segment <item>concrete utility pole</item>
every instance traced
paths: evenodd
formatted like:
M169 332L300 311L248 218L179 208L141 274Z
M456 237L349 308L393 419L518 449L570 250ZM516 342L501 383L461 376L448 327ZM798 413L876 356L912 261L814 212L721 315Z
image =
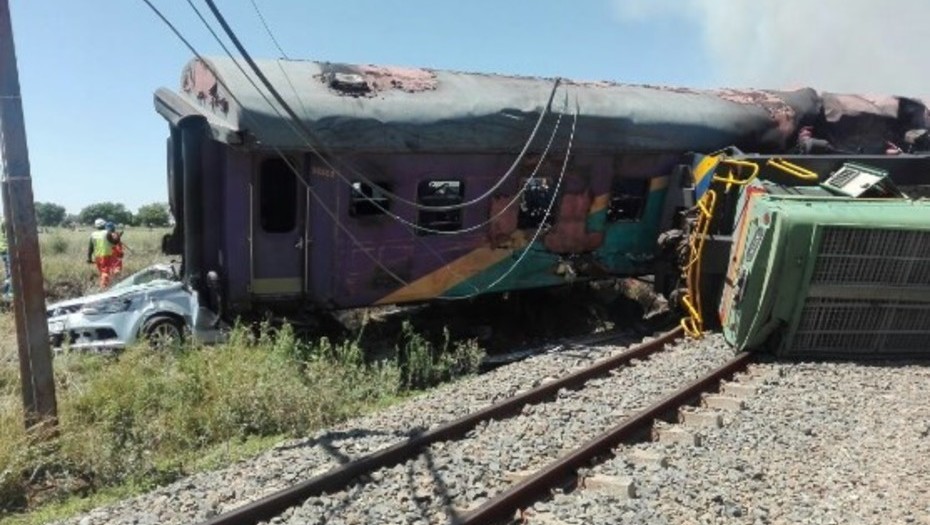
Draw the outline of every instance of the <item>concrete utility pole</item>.
M9 6L9 0L0 0L0 154L2 158L2 197L12 273L13 302L19 355L25 422L26 428L32 428L39 424L57 426L57 406L45 306L45 296L23 115Z

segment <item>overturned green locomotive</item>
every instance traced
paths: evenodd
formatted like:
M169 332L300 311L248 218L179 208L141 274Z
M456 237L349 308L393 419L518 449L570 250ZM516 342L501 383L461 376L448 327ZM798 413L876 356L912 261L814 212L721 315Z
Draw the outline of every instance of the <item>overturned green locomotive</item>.
M739 350L767 348L784 357L876 357L925 355L930 347L930 200L912 197L898 189L889 176L893 170L901 170L908 159L894 156L873 159L873 165L836 159L838 168L815 171L802 166L805 160L764 159L719 155L702 158L695 173L714 172L717 187L703 194L697 208L719 213L716 233L728 232L729 249L718 245L718 257L724 253L728 257L689 279L689 291L683 301L691 316L683 323L692 331L700 326L705 308L715 311L726 340ZM711 226L704 226L703 231L694 231L691 256L683 266L689 271L703 257L713 258L706 244ZM703 306L694 302L703 287L706 295ZM769 170L764 176L758 172L763 166ZM695 224L709 224L713 216Z

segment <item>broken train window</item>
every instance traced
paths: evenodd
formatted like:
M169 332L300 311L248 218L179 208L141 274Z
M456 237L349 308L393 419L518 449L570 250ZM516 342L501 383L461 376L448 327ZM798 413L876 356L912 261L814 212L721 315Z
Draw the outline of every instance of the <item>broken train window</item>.
M259 217L261 226L264 231L271 233L284 233L292 231L296 225L297 219L297 178L285 159L279 158L271 158L263 160L260 166L259 191Z
M456 180L427 180L419 183L417 199L419 204L430 206L444 206L457 205L463 202L464 194L462 181ZM455 231L462 228L462 208L448 210L437 211L429 210L418 210L418 225L425 228L442 231ZM417 234L426 235L431 232L417 229Z
M650 179L618 177L613 180L607 212L607 222L637 221L641 218L649 191Z
M522 195L518 215L518 228L522 229L531 228L537 228L542 225L549 226L554 222L554 217L557 208L552 202L555 196L554 189L552 182L548 177L536 177L526 182L526 188ZM547 210L551 210L548 216L546 214Z
M392 186L386 183L379 183L373 185L362 182L353 182L351 186L349 213L352 217L384 215L390 210L391 200L386 196L386 192L392 192Z

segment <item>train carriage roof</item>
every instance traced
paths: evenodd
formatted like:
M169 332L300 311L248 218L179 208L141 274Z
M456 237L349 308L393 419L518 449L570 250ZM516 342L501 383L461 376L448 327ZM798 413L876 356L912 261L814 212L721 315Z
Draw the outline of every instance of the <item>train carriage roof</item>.
M261 60L256 63L322 147L334 151L403 152L512 152L522 148L557 84L554 79L468 73L436 70L289 60ZM926 126L926 106L913 99L822 94L810 88L787 91L736 89L702 90L563 80L557 85L551 109L531 149L543 150L559 113L564 114L554 148L564 151L576 107L579 117L573 148L577 151L615 153L627 151L710 151L734 144L747 151L780 152L792 144L799 125L821 123L857 137L839 137L843 140L878 133L902 133L908 129ZM173 124L188 115L205 115L216 140L251 147L302 150L309 146L283 110L277 113L229 58L194 59L184 67L179 91L162 88L155 92L155 109ZM836 128L845 118L846 126Z

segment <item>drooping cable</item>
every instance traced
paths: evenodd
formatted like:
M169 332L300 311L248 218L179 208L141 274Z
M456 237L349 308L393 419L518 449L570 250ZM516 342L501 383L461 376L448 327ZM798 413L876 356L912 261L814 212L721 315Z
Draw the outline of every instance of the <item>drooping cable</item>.
M405 218L391 211L375 199L360 193L360 198L376 209L382 214L415 230L432 235L455 235L473 232L489 225L506 213L521 198L535 178L538 171L548 154L562 121L562 113L559 113L554 127L547 143L532 172L514 196L496 213L483 221L468 227L455 230L441 230L420 225ZM242 75L268 106L280 119L288 124L294 132L300 136L292 121L283 114L268 97L245 70L200 11L194 4L192 0L187 0L188 4ZM339 171L334 169L333 174L351 188L352 182ZM434 252L430 246L424 245L427 250L432 252L445 264L439 255ZM293 84L290 85L299 101L303 104ZM224 83L223 88L230 89ZM308 147L313 146L305 142Z
M269 25L266 20L258 6L255 0L250 0L251 4L266 32L283 58L290 60L289 58L276 38L271 30Z
M376 200L363 195L367 202L384 214L390 216L394 219L426 233L441 235L452 235L471 232L486 226L508 211L511 206L520 198L534 178L539 167L544 161L559 127L562 116L560 112L551 136L532 173L512 199L501 210L484 222L465 228L449 231L424 228L417 224L413 224L385 208ZM283 58L290 61L290 58L278 41L257 4L256 0L250 0L251 4L267 34ZM193 4L188 0L188 2L208 29L240 71L244 77L248 76L206 21ZM299 92L279 59L276 62L282 74L288 83L304 114L308 113ZM250 83L282 120L284 117L264 95L250 78ZM336 171L340 179L351 187L352 182ZM313 145L304 141L307 146ZM299 133L294 130L299 137Z
M544 163L560 125L563 113L559 113L551 135L532 172L515 195L497 212L484 221L471 226L454 230L440 230L423 226L412 222L392 212L378 201L363 194L361 196L366 202L381 213L418 231L435 235L454 235L472 232L484 228L498 219L504 214L519 200L534 180L540 166ZM221 45L228 56L270 107L282 120L287 120L281 113L262 92L253 80L249 77L233 55L228 50L197 9L191 5L198 16L214 37ZM256 0L251 0L252 5L268 35L283 57L289 60L288 56L278 42L257 5ZM305 114L307 112L299 92L292 81L290 76L279 60L276 61L282 74L287 81L294 95ZM337 170L333 173L351 188L352 182ZM291 126L299 138L299 133ZM313 145L305 142L308 147Z
M316 193L311 185L302 176L287 156L279 148L274 147L277 154L281 157L291 170L305 186L320 207L349 238L356 247L380 269L402 286L409 286L409 283L383 264L377 257L370 253L347 227L339 221L338 216L327 206L325 201ZM161 12L150 0L142 0L167 26L198 59L205 63L202 56L174 25ZM242 104L225 84L224 87L236 102ZM217 76L218 82L222 82Z
M466 296L437 296L436 299L453 300L468 299L489 291L500 283L520 265L545 227L553 206L557 198L571 152L579 111L576 99L576 109L574 115L573 124L565 157L559 179L545 214L527 246L513 264L500 276L483 290L479 290L473 285L475 292ZM366 248L350 230L339 219L336 213L331 210L280 148L272 147L298 179L304 184L310 194L321 208L333 221L338 228L343 231L356 247L378 267L403 287L411 285L386 266ZM163 14L148 0L142 0L202 63L209 68L208 64L197 50ZM230 88L222 80L216 72L212 72L218 81L240 107L241 102Z
M559 189L563 181L570 157L579 113L579 108L576 99L576 104L570 136L558 181L556 185L545 213L539 225L525 248L514 263L503 273L486 287L484 291L474 294L453 298L457 299L470 299L481 293L486 293L490 291L510 275L522 262L536 242L546 225L558 196Z
M256 0L250 0L251 4L267 34L274 45L285 60L291 60L278 41L258 5ZM280 71L285 78L300 106L303 113L307 115L307 110L299 93L290 77L281 63L280 59L275 61ZM195 8L202 21L203 18ZM226 52L232 58L231 53ZM207 25L205 20L203 24ZM214 33L214 37L218 39Z
M468 227L454 230L441 230L420 225L405 218L391 211L371 196L359 193L358 198L375 208L382 214L415 230L426 234L447 236L468 233L481 229L495 221L510 209L522 196L533 181L538 170L544 161L555 137L563 115L559 113L555 126L543 152L530 176L524 182L520 189L505 206L492 216L481 222ZM189 5L210 33L242 75L273 112L294 131L297 136L303 140L306 146L312 150L313 146L301 136L299 129L295 125L293 120L284 115L280 109L273 103L239 62L195 5L192 0L187 0ZM340 171L332 166L333 174L351 189L353 183ZM303 103L293 83L289 83L302 107ZM425 244L426 250L433 252L432 248ZM290 82L290 78L281 67L283 73ZM423 206L423 210L438 208ZM381 192L386 195L394 195L388 192ZM224 88L229 89L224 83Z
M237 49L257 77L276 101L294 122L300 130L313 153L318 156L325 166L334 171L339 171L329 161L321 151L323 144L311 129L303 122L264 74L252 58L215 4L213 0L204 0L229 39ZM504 175L483 194L471 200L455 204L436 206L424 205L382 189L382 193L401 203L406 204L420 210L429 211L451 211L468 207L484 200L493 194L517 168L533 142L544 118L550 110L553 99L561 80L557 78L554 83L546 105L540 115L529 137L518 156ZM362 181L377 188L377 184L362 173L352 170L354 175L358 176Z

